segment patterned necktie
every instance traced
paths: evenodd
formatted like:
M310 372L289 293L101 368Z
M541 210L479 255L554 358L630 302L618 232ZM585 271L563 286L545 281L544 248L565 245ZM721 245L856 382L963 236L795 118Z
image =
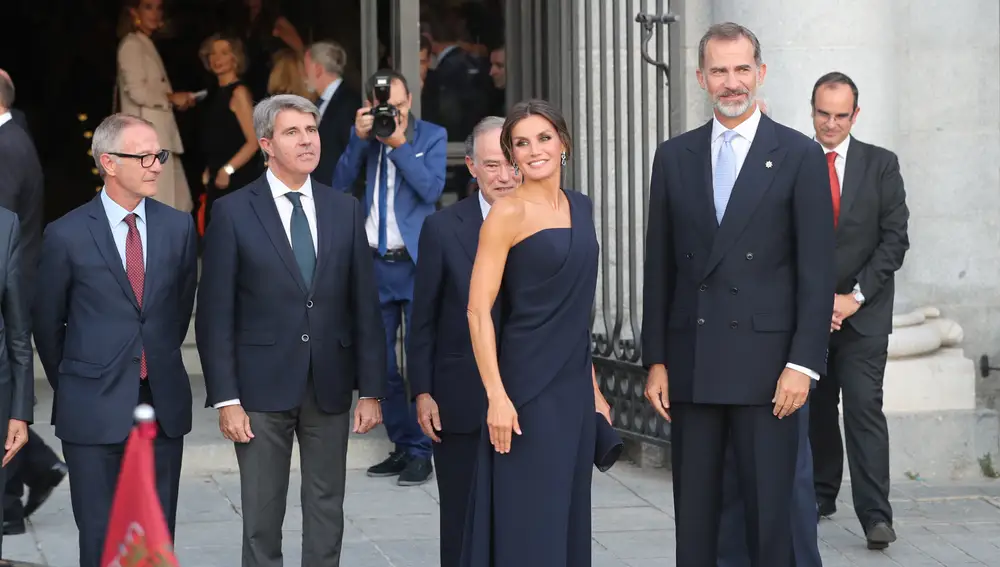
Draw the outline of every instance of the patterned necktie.
M313 278L316 262L315 249L308 221L301 203L301 194L293 191L285 194L293 206L290 224L291 242L293 253L299 266L303 279L307 286L311 285Z
M387 216L388 198L387 179L386 146L380 144L381 148L378 167L379 171L379 182L376 188L378 196L378 251L380 255L385 255L387 248Z
M143 303L144 279L144 264L141 238L137 228L137 217L136 213L130 213L124 219L128 227L125 246L126 266L126 273L141 311ZM147 365L144 348L143 348L140 361L140 379L147 379Z
M721 225L732 191L737 175L737 163L735 153L732 147L732 140L738 134L734 131L728 130L723 133L724 139L718 155L714 172L714 200L717 222Z
M841 191L840 183L835 166L835 161L838 154L832 150L826 154L828 165L829 181L830 181L833 210L834 227L836 228L838 223L840 211Z

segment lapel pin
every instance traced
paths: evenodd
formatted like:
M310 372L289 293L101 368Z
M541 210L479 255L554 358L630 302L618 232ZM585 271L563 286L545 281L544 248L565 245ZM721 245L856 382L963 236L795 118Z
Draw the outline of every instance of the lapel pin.
M767 161L765 164L765 167L770 169L771 167L772 169L773 164L771 161Z

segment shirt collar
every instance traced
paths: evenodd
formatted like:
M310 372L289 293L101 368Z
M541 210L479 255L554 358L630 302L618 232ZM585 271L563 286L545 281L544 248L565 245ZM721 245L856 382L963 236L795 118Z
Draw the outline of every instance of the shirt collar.
M321 95L321 99L324 101L329 101L334 95L339 87L343 83L342 78L338 78L328 85Z
M125 217L132 213L135 213L139 221L146 222L145 205L145 199L142 199L133 211L129 211L111 199L107 194L105 186L101 192L101 201L111 226L116 226L124 221Z
M485 220L491 208L491 204L486 200L481 189L478 194L479 203L483 218Z
M825 147L826 146L821 146L825 153L835 152L841 159L846 159L851 139L849 134L840 144L831 150Z
M277 178L269 168L266 173L266 177L273 197L276 200L282 197L286 194L293 191ZM311 182L311 177L307 176L306 180L302 187L296 192L313 200L313 192Z
M8 110L0 115L0 126L13 119L12 113Z
M752 144L762 116L759 107L756 107L753 113L745 120L734 128L732 130ZM729 128L725 127L717 118L713 116L712 139L713 143L717 138L723 135Z

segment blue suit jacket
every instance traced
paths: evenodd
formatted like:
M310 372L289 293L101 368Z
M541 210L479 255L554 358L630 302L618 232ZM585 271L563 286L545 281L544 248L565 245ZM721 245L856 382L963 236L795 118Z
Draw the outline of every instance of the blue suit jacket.
M471 433L481 427L486 411L485 394L472 348L467 313L471 275L483 221L478 192L428 217L420 236L420 260L417 264L407 365L413 398L422 393L430 393L438 404L443 431L457 433ZM499 323L496 306L493 315L495 325Z
M208 406L238 398L246 411L270 412L297 409L303 401L308 378L312 374L317 403L324 412L339 414L350 410L355 388L362 397L382 398L385 390L386 344L374 275L373 259L364 232L362 215L357 200L313 181L318 241L317 262L312 283L304 281L283 227L265 174L249 185L217 200L205 238L202 276L198 294L200 307L196 315L196 338L206 381Z
M180 349L190 322L197 280L196 234L192 217L151 199L146 199L147 253L142 308L138 304L113 239L107 216L99 196L48 225L44 234L38 274L33 322L36 348L55 395L52 414L56 435L64 441L81 444L110 444L125 441L133 424L133 412L139 400L140 355L145 348L149 383L157 411L157 418L166 437L176 438L191 430L192 394Z
M406 247L415 263L418 257L418 242L423 221L436 210L436 204L440 198L445 184L447 140L447 133L441 126L411 118L413 126L412 139L391 151L386 157L396 166L394 211L396 219ZM371 210L377 181L376 175L381 143L374 139L363 140L358 137L352 128L349 145L341 156L333 175L332 187L349 193L364 164L367 168L364 203L364 215L366 219Z

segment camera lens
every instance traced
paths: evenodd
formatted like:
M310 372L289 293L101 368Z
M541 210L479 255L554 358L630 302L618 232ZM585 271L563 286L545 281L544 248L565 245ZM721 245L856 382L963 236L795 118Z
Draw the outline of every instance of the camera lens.
M375 113L372 129L376 137L387 138L391 136L396 129L396 123L394 115L387 113Z

